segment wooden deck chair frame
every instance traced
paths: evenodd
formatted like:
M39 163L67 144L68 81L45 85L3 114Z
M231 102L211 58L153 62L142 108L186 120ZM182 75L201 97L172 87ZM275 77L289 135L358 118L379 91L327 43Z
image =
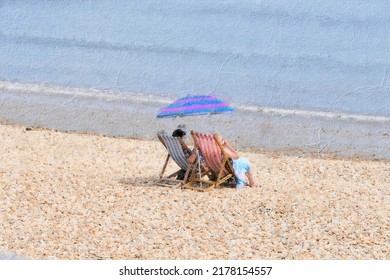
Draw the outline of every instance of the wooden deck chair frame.
M157 136L160 141L165 147L168 153L162 169L159 174L159 178L156 185L176 188L187 182L188 176L190 172L192 165L188 163L185 155L182 148L183 146L189 153L193 152L191 150L181 138L174 137L169 135L158 133ZM166 176L164 176L166 169L170 159L172 159L180 168L176 171ZM175 178L182 169L186 170L185 176L183 180L179 180Z
M218 187L230 179L236 180L233 167L231 160L223 148L221 143L218 138L218 134L205 134L192 131L191 132L195 145L195 150L199 152L202 155L204 162L209 170L209 174L211 174L207 180L203 173L202 176L196 175L193 171L189 176L188 182L182 186L183 188L204 191L208 191ZM207 187L202 187L204 183ZM199 157L197 164L199 164Z

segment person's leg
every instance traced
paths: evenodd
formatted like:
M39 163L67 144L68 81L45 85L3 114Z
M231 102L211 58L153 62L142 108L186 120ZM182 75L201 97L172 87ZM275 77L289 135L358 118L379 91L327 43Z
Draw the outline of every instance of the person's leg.
M244 168L245 170L245 174L248 179L250 188L251 187L256 187L257 185L254 179L254 178L253 174L251 170L251 166L248 159L246 158L240 158L243 170Z
M246 174L247 177L249 181L249 185L252 187L256 187L257 185L255 181L252 173L250 169Z

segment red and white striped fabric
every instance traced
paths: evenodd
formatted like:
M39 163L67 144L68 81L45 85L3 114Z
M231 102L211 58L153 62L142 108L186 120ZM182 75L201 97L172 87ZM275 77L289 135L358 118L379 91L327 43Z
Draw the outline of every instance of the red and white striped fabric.
M205 134L201 133L193 132L193 134L196 138L196 144L198 147L205 163L216 175L220 172L221 168L223 168L223 176L234 172L229 172L228 165L222 166L224 159L220 148L217 142L212 134Z

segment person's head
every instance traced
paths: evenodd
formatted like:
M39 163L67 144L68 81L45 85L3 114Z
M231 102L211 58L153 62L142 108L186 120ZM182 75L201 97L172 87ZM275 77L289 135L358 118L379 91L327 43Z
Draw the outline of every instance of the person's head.
M177 129L173 131L172 136L175 137L182 137L186 135L186 132L180 129Z

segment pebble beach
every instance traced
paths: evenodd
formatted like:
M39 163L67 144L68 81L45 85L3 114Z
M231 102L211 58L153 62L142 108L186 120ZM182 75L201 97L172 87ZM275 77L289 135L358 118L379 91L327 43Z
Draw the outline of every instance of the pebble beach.
M243 260L264 259L287 260L339 259L368 260L390 259L390 163L386 161L351 158L338 158L322 154L305 155L259 151L245 151L240 154L249 159L259 188L246 188L240 191L233 188L221 188L206 192L161 187L155 184L166 157L166 150L158 140L144 140L65 132L12 125L0 125L0 252L30 259L81 260L109 259L176 260ZM168 170L173 170L177 167L171 162Z

